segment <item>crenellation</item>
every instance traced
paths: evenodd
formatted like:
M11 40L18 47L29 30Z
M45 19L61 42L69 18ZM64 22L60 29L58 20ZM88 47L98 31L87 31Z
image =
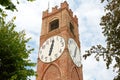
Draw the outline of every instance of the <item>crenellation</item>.
M73 17L73 13L71 9L69 9L69 12L72 17Z
M77 22L77 16L74 16L73 18L73 12L70 8L69 10L69 6L67 2L65 0L62 4L61 2L61 5L59 9L58 6L52 7L52 12L49 12L48 8L46 11L43 11L43 15L42 18L48 17L48 16L56 14L58 12L59 12L64 9L68 10L68 12L73 19Z
M48 14L48 9L45 11L43 11L43 17L47 16Z
M59 9L58 6L52 7L52 12L49 12L48 9L45 11L43 11L43 18L55 13L60 11L61 10L67 8L65 9L70 9L68 7L70 6L68 4L65 0L62 4L61 2L61 7ZM72 10L71 13L73 13Z
M74 15L74 20L78 25L78 19L76 15Z
M58 11L58 6L54 6L56 7L52 7L52 13L54 13Z
M65 0L62 4L61 2L61 8L63 9L64 8L68 8L69 6L67 2Z

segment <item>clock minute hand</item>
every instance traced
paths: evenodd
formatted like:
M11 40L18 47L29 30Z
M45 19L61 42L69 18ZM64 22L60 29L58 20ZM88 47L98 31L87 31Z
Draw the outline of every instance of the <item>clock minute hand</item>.
M49 57L51 55L53 48L54 44L54 40L53 38L52 42L49 52Z
M76 46L74 53L74 57L76 57L76 54L77 48Z

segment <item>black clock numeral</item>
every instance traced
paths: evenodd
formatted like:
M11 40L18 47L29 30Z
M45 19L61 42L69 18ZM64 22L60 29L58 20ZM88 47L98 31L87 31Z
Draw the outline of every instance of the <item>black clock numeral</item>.
M60 54L62 51L62 49L60 49L59 52Z
M50 61L51 63L52 59L50 56Z
M45 45L43 45L42 48L43 50L45 47Z
M74 42L71 40L70 39L69 44L72 44Z
M62 40L64 39L60 38L60 42L64 42Z
M54 56L55 56L56 59L58 56L57 52Z
M52 38L50 38L50 42L52 42Z
M50 38L50 42L52 42L54 39L55 38Z
M79 63L76 64L79 66Z
M79 64L82 62L78 61L78 65Z
M59 40L57 35L56 40L58 41Z
M43 55L41 55L41 59L43 59Z
M49 45L49 41L46 41L46 45Z
M70 40L69 43L70 44L73 42Z
M64 46L64 42L61 42L62 45L60 46L63 47Z
M77 64L78 64L78 61L74 62Z
M69 42L68 43L68 47L70 47L71 46Z
M47 58L49 57L45 57L45 61L47 61Z
M77 64L79 67L81 62L79 60L78 62L77 60Z

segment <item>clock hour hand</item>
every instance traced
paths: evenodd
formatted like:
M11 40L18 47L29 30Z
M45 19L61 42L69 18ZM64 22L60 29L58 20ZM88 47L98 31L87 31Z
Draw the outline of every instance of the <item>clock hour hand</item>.
M74 53L74 57L76 57L76 54L77 48L76 46Z
M49 52L48 56L49 55L50 56L52 52L54 44L54 40L53 38L52 42Z

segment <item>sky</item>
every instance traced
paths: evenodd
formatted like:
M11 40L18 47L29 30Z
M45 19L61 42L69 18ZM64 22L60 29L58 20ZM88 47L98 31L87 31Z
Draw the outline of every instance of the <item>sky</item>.
M72 9L74 15L77 15L79 24L79 30L81 46L81 54L83 55L85 54L85 50L88 50L91 46L99 44L102 44L103 46L107 45L105 43L105 38L102 33L101 27L99 26L100 20L101 17L105 14L104 12L104 8L103 4L100 3L100 0L66 0L69 4L69 8ZM33 2L28 2L25 0L21 0L19 5L17 5L18 12L15 11L15 12L8 11L8 20L9 20L14 16L16 16L15 24L17 25L16 30L18 31L25 30L26 34L27 34L26 37L32 37L28 44L29 45L33 48L35 49L30 56L31 61L38 63L37 62L39 46L39 39L41 30L42 16L42 12L48 9L48 7L50 12L52 10L50 9L56 5L60 6L60 3L64 1L66 1L64 0L37 0ZM115 75L115 73L113 73L112 69L108 70L106 68L105 64L102 60L102 58L100 62L97 62L94 58L94 56L90 56L92 57L88 57L87 60L82 59L83 69L83 76L84 80L112 80ZM30 76L31 80L35 80L35 77L31 77ZM16 5L16 0L14 0L13 1ZM36 71L36 67L32 68ZM49 7L48 5L49 3Z

